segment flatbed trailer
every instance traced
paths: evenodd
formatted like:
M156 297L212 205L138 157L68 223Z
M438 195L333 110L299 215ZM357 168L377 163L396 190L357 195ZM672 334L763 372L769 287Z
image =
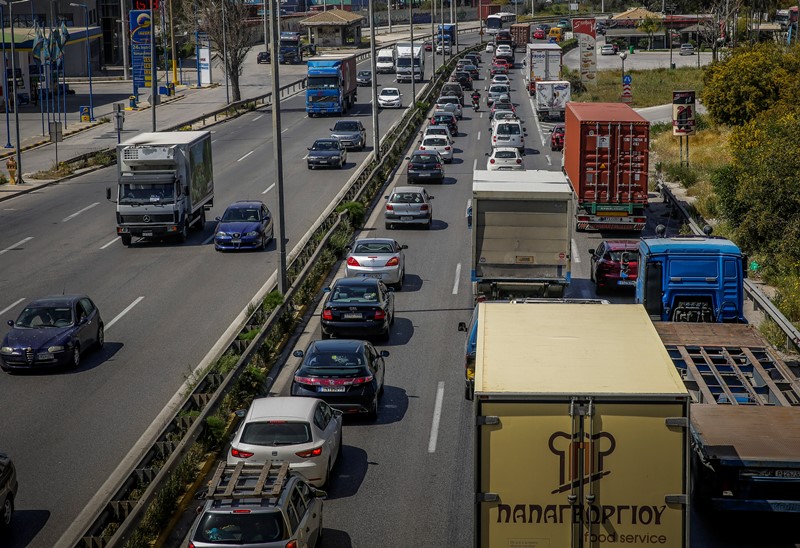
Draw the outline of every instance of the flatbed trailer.
M789 368L753 326L740 324L684 323L654 322L657 331L692 397L690 414L693 452L693 489L696 501L702 506L729 511L800 512L800 386Z

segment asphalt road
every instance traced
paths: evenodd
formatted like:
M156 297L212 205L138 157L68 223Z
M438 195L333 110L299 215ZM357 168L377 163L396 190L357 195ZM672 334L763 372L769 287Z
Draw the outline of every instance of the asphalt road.
M109 168L5 202L0 206L0 318L13 320L28 300L48 294L87 292L97 302L107 328L105 349L85 355L79 370L35 375L0 375L0 415L3 419L0 447L13 456L21 483L10 546L52 546L87 504L226 329L275 270L277 263L274 243L266 253L217 253L209 243L215 223L208 223L203 233L193 233L185 246L167 242L124 248L115 236L114 205L105 200L105 187L115 185L116 168ZM314 137L327 137L336 118L306 118L302 95L282 103L284 169L288 249L298 241L354 172L355 165L366 157L371 146L370 89L361 88L359 104L348 116L361 118L370 135L366 152L349 152L346 170L308 171L303 159ZM228 203L242 199L260 199L276 211L270 112L256 111L212 128L216 198L209 219L220 215ZM385 110L380 117L383 132L402 115L402 110ZM394 86L393 75L380 75L379 83ZM410 99L411 85L396 86ZM9 330L3 321L0 336Z

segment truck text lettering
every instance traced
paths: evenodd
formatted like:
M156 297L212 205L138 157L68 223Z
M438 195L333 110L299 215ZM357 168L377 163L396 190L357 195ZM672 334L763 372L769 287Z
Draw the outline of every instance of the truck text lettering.
M554 505L518 504L513 506L499 503L497 523L551 523L555 524L568 523L576 524L581 523L599 524L614 523L618 525L651 525L661 525L661 517L667 506L607 505L591 505L586 508L567 504L561 505Z

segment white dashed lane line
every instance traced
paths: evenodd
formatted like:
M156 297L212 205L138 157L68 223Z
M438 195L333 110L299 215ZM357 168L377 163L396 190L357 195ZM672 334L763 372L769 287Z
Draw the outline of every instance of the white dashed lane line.
M110 328L131 310L144 299L144 296L140 296L136 299L122 311L104 326L107 331Z
M62 222L66 222L91 209L99 205L99 202L95 202L84 208L62 219Z
M0 255L2 255L8 252L9 251L17 249L22 245L33 239L33 237L27 237L22 240L2 250L0 250Z
M119 238L120 237L116 237L110 241L99 248L102 250L106 249L107 248L116 242Z
M247 153L243 156L236 161L239 162L240 162L255 152L252 149L251 151Z
M428 449L429 453L435 453L438 438L438 434L442 408L444 387L444 381L439 381L438 385L435 405L433 417L430 437Z
M25 300L25 297L19 299L10 305L0 311L0 316L1 316Z

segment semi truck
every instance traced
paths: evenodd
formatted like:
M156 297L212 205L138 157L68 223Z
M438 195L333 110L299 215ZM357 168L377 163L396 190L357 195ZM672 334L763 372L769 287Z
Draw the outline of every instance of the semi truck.
M558 44L550 43L537 43L533 44L529 43L526 47L526 53L524 61L526 86L530 95L535 95L535 83L538 81L547 81L562 80L562 62L563 50Z
M443 41L449 41L449 44L456 45L457 33L457 24L439 24L437 28L437 42Z
M580 231L599 230L642 231L646 223L645 210L648 204L649 122L627 105L620 103L581 103L571 102L566 105L563 169L577 196L576 219L576 229Z
M356 62L357 54L339 54L331 53L314 57L307 61L306 110L309 117L327 114L337 114L342 115L355 105L357 99Z
M571 249L573 218L573 195L565 177L557 172L542 170L514 171L495 171L475 170L468 223L472 228L472 255L471 278L475 300L535 297L562 297L571 279Z
M565 115L566 106L571 98L571 86L569 81L537 81L535 84L535 109L540 120L552 119L563 120Z
M421 82L424 74L424 57L421 45L414 44L412 48L412 43L398 43L396 46L397 53L396 66L396 82L411 82L412 77L417 81Z
M279 63L284 64L298 64L303 62L303 55L301 37L301 33L297 32L281 32L279 36Z
M796 379L786 364L753 326L733 323L702 323L654 322L657 332L691 396L692 479L694 504L699 508L719 511L800 513L800 421L800 391Z
M544 303L527 304L484 302L477 304L478 316L474 404L474 546L481 548L517 546L568 548L658 545L677 547L689 545L688 501L690 482L689 395L647 314L640 305Z
M117 145L118 186L115 200L110 187L106 189L106 198L116 203L117 232L124 246L131 246L134 237L145 238L175 237L182 242L186 240L189 228L203 229L205 222L205 211L213 206L214 192L211 133L207 131L177 131L171 132L143 133Z
M515 23L510 26L510 29L512 37L512 46L516 49L525 49L527 44L530 42L531 32L531 23Z

